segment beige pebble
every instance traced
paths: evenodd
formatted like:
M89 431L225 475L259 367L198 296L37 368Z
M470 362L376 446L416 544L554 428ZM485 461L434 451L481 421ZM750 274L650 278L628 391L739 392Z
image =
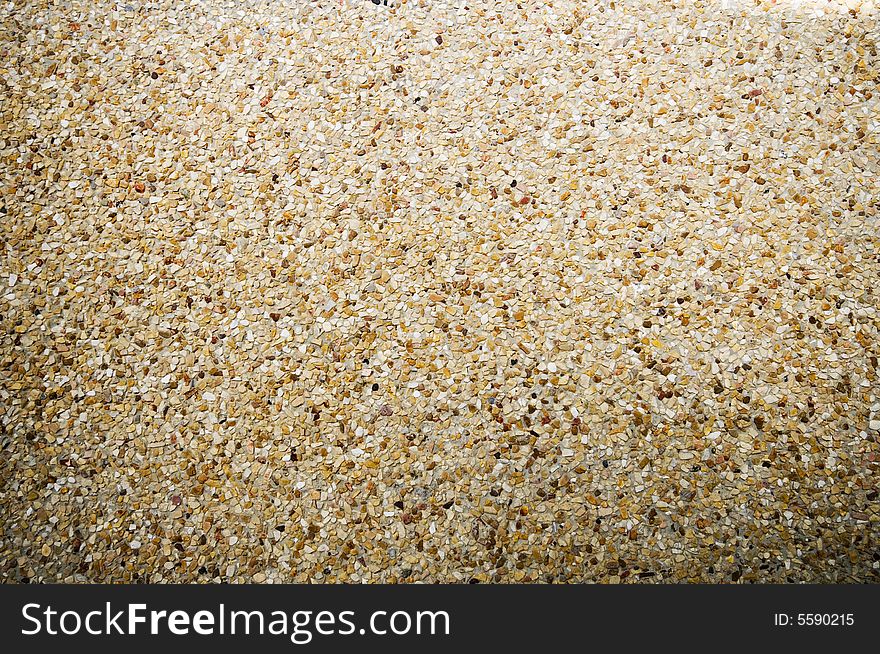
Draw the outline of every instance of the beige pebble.
M0 278L3 580L39 582L877 582L880 282L877 9L870 1L638 0L495 3L428 0L317 2L131 2L71 0L3 10L0 220Z

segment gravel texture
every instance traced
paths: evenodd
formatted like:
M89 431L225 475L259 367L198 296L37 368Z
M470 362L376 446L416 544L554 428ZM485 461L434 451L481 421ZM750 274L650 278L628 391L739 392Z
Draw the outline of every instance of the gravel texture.
M0 4L0 577L7 581L203 582L878 581L880 426L880 290L878 13L870 3L618 0L614 2L364 1L10 1Z

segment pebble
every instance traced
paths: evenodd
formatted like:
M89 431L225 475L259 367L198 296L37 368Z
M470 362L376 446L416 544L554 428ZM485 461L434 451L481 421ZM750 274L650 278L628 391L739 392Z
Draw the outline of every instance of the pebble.
M877 11L872 1L620 0L599 3L421 0L332 2L187 0L124 5L106 0L3 7L2 254L0 261L2 497L2 579L35 582L856 582L877 581L880 280Z

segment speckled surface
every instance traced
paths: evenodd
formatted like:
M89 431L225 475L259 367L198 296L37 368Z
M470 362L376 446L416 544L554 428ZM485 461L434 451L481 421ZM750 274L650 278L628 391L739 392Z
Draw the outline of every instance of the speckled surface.
M878 192L877 13L869 3L817 7L729 2L400 2L390 9L367 2L16 2L0 5L0 321L0 574L5 581L189 582L878 581L878 504Z

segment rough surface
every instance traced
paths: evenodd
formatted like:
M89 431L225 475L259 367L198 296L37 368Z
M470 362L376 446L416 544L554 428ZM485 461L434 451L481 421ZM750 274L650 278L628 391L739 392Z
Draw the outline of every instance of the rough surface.
M715 2L400 2L200 1L13 1L0 5L0 321L0 493L0 570L5 581L877 581L880 278L877 14L869 4L834 5Z

